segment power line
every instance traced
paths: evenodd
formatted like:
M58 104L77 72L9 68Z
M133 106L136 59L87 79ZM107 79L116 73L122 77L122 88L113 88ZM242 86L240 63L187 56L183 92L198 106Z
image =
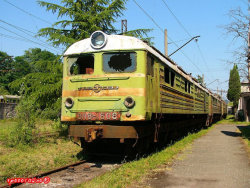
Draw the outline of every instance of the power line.
M53 24L39 17L34 15L19 7L13 4L6 0L2 0L4 1L10 5L23 12L28 15L33 17L50 25L51 25Z
M136 5L145 13L143 14L146 14L157 27L164 33L164 31L157 23L144 9L135 1L137 0L133 0ZM170 40L171 40L171 39L170 38Z
M184 39L171 42L167 43L170 44L171 44L175 42L178 43L176 42L181 42L189 40L191 38L186 38Z
M164 31L157 23L143 8L135 1L137 0L133 0L133 1L144 13L145 14L149 17L154 24L162 31L163 34L164 32ZM200 67L197 67L189 57L181 50L180 50L183 55L195 66L197 70L199 70L202 74L202 71L198 68ZM180 47L168 36L168 37L173 44L178 48Z
M23 28L9 23L0 19L0 22L4 23L12 27L13 27L18 30L24 33L29 36L30 36L32 35L28 34L31 33L35 35L37 34L33 32ZM58 49L56 48L52 45L41 40L36 36L32 36L34 38L39 41L43 43L45 45L47 45L53 48L54 49ZM61 48L59 49L63 50L65 49Z
M28 40L17 37L9 35L8 35L1 33L0 32L0 36L1 36L12 39L17 40L28 42L31 42L29 41Z
M192 36L185 27L182 23L173 12L168 5L165 0L161 0L172 15L178 23L186 33L189 37L193 37ZM209 70L207 63L202 52L200 47L198 43L196 42L197 47L203 61L207 69Z
M181 22L176 16L173 12L169 7L165 1L163 0L162 1L172 15L183 29L189 36L189 37L193 37L191 35L184 26Z
M37 34L33 32L28 30L14 25L0 19L0 22L4 23L19 30L20 30L28 35L31 35L26 33L27 32L34 34Z
M0 32L0 36L11 39L16 40L23 41L29 43L35 43L33 41L31 42L29 39L16 37L14 36L8 35L1 33ZM62 52L52 49L50 50L52 50L58 53L59 52L60 53ZM41 44L37 43L34 44L38 44L42 46Z
M203 54L198 43L196 41L197 47L202 58L204 63L205 63L205 65L209 72L209 67L208 67L206 59L205 59Z
M46 48L48 48L48 46L43 45L45 44L41 44L39 43L34 41L22 36L22 35L19 34L10 30L5 28L1 26L0 27L1 28L5 30L18 36L25 39L30 42L36 44L37 44ZM55 50L51 48L50 47L51 50L55 51L57 50ZM57 52L59 52L58 50Z

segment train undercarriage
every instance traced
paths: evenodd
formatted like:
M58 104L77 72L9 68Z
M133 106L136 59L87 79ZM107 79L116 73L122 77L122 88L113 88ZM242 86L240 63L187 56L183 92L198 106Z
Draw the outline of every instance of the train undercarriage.
M165 146L173 140L180 138L192 131L201 129L208 126L222 118L220 114L215 114L211 117L206 114L196 115L184 115L154 114L152 121L134 122L113 122L98 124L77 124L69 126L69 135L74 138L75 141L80 140L84 152L89 155L102 155L134 156L138 154L144 154L151 151L156 146Z

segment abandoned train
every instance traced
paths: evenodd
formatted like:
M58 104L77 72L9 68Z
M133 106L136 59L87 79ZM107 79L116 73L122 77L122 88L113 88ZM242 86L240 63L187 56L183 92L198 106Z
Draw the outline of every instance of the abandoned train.
M166 138L179 131L183 130L189 126L197 126L208 125L226 115L227 111L227 105L218 95L214 94L198 83L198 81L188 74L172 60L160 53L157 49L134 37L118 35L107 35L100 31L96 31L88 38L75 43L67 49L64 55L62 106L62 110L61 121L69 123L69 135L76 139L80 139L83 147L113 141L119 143L132 143L133 146L140 144L145 148L149 147L151 142L160 142L166 140Z

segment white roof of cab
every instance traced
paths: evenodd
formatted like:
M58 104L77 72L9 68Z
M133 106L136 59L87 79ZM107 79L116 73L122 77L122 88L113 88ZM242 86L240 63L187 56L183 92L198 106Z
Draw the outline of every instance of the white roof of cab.
M117 50L128 49L144 49L148 47L148 45L142 41L134 37L121 35L106 35L107 39L107 43L103 48L99 49L92 48L90 38L85 39L77 42L72 45L68 48L64 54L65 56L75 54L90 52L101 51Z
M166 57L156 50L151 47L147 44L141 40L137 38L129 36L119 35L106 35L107 39L107 43L104 47L100 49L96 49L91 46L91 40L90 38L84 39L73 44L68 48L64 54L64 56L65 56L84 53L91 53L100 51L125 50L140 50L138 49L146 50L153 54L154 55L167 65L173 69L188 80L203 90L207 92L210 92L205 88L203 87L199 84L194 81L191 76L183 72L177 65L172 62L170 62L169 58Z

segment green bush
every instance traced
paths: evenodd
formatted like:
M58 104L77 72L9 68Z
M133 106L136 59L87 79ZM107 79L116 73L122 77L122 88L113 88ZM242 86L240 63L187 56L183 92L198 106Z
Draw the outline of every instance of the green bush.
M10 133L9 138L9 146L13 147L17 145L23 144L24 145L34 145L35 135L39 133L38 132L35 125L35 109L32 101L27 100L23 99L16 108L17 114L17 124L14 128Z

